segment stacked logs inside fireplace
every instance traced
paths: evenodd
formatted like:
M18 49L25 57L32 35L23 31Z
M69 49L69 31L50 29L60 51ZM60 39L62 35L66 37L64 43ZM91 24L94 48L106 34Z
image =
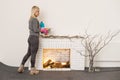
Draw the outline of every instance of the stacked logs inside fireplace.
M55 62L50 59L48 60L44 63L43 64L43 68L49 68L47 67L52 68L70 68L70 62L69 61L65 62L61 63L63 62ZM63 65L63 63L64 63L64 64Z

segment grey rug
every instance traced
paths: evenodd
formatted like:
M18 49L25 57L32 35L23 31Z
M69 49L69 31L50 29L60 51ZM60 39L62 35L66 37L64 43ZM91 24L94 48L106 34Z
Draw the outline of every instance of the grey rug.
M40 71L40 74L36 75L33 76L29 75L29 72L27 68L26 68L24 73L20 74L21 73L17 73L17 67L11 67L4 64L0 62L0 80L120 80L120 70L110 70L112 71L108 70L107 72L107 70L99 72L89 73L91 72L81 71L73 71L75 70L71 71Z

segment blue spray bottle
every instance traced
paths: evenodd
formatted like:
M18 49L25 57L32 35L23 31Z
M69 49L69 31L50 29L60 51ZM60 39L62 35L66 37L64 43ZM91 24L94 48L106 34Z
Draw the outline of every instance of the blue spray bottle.
M45 26L44 22L42 20L39 25L41 27L39 28L44 28Z

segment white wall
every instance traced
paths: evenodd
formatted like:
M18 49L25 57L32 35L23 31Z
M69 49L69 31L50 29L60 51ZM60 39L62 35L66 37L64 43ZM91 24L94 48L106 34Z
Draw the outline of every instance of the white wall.
M0 61L12 66L18 66L20 63L24 55L27 51L27 47L28 29L28 22L30 14L31 6L36 5L40 7L41 11L40 15L41 15L40 19L45 21L46 25L52 29L52 33L54 34L65 35L76 35L80 33L82 33L87 29L90 34L96 34L98 33L103 34L110 30L113 31L120 29L120 5L120 1L118 0L0 0L0 48ZM106 47L103 51L100 52L103 54L98 55L97 61L104 61L108 60L117 61L119 62L114 66L120 66L120 53L120 49L119 51L120 45L120 35L118 35L111 43L111 44ZM101 65L98 62L98 66L102 66L102 62ZM112 66L111 64L108 65Z

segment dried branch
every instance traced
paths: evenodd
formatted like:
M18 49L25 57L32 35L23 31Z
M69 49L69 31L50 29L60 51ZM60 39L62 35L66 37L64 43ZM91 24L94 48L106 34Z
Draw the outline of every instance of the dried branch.
M87 56L94 58L96 54L98 54L105 46L109 44L112 39L120 33L120 31L117 32L113 34L112 32L112 35L109 31L105 37L97 35L92 36L87 33L87 30L85 33L85 37L81 40L82 47L83 46L88 53L88 55L86 55L86 56L81 53L82 52L75 50L78 52L82 55L86 57L89 57Z
M94 54L94 57L97 53L100 52L101 49L103 49L104 47L110 43L111 40L120 33L120 31L116 32L115 34L112 34L111 36L109 35L107 36L107 38L104 40L104 43L103 46L100 47L97 52ZM109 40L106 42L107 38L109 38ZM108 36L109 36L109 37ZM109 38L110 37L110 38Z
M84 54L78 50L74 50L77 51L79 53L80 53L81 56L84 56L87 57L91 55Z
M41 38L49 38L54 39L56 38L59 39L57 38L62 39L68 38L66 39L78 38L76 39L80 38L84 38L84 37L76 35L77 36L65 36L53 35L40 35Z

